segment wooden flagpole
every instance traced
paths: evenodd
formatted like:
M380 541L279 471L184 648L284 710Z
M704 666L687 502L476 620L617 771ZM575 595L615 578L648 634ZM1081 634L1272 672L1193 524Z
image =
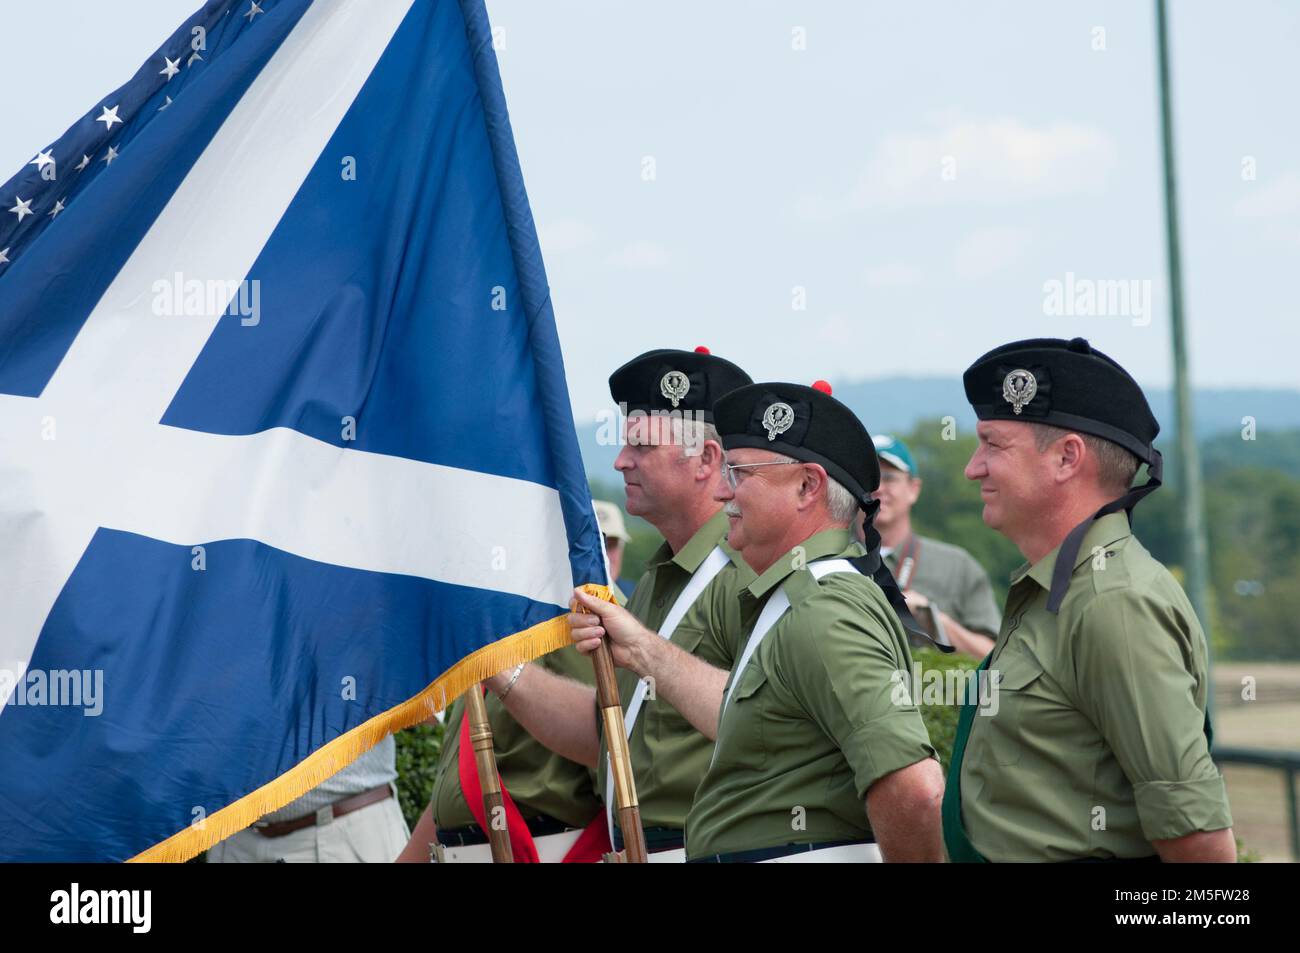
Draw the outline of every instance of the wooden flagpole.
M592 656L595 672L598 705L601 712L615 791L606 791L606 797L615 797L615 805L625 845L625 863L647 863L647 851L629 755L624 718L611 654L607 644L603 640Z
M474 683L466 693L466 717L470 719L469 734L474 753L481 788L490 849L494 863L513 863L513 854L508 830L504 823L498 824L498 820L505 821L504 801L493 746L493 736L483 695L482 683Z

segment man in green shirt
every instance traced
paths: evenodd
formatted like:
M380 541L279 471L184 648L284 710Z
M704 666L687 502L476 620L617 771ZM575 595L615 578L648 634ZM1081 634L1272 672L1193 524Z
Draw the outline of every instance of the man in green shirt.
M712 422L712 404L717 397L751 380L741 369L701 348L693 352L663 349L644 353L612 373L609 390L625 416L625 444L614 463L625 481L628 513L646 518L665 538L664 544L652 555L626 609L654 634L655 641L717 666L729 667L738 649L739 626L722 607L733 605L754 574L726 542L727 520L716 497L721 478L722 449ZM684 819L713 749L711 739L700 734L660 693L654 671L645 679L621 669L617 676L628 736L629 756L650 857L653 862L681 861ZM501 696L508 711L548 748L594 769L599 796L605 801L615 851L623 846L616 815L607 808L614 802L606 746L593 688L533 664L492 678L485 685Z
M578 648L589 652L607 634L616 665L656 674L659 690L705 735L717 738L716 751L686 820L686 850L690 861L761 861L938 860L942 857L939 809L943 779L917 707L895 689L911 680L911 656L895 607L904 604L877 552L878 538L871 529L869 553L849 533L860 506L873 515L879 471L870 437L855 415L820 387L770 382L741 388L718 400L713 412L726 450L728 483L720 490L731 525L729 540L758 575L740 596L739 614L745 619L745 644L729 673L659 642L627 613L584 595L572 620ZM892 606L877 580L889 587L897 601Z
M911 451L902 440L887 434L876 434L874 442L881 468L881 483L874 495L881 504L874 523L881 537L881 553L903 592L915 617L934 641L981 660L991 649L1001 620L987 573L967 551L958 546L914 533L910 513L920 495L922 483ZM909 633L912 648L926 647L933 643L918 634Z
M588 769L544 748L511 716L497 697L489 693L486 703L500 778L532 835L542 861L558 861L577 839L582 829L602 810ZM429 863L431 843L444 847L444 862L490 862L487 835L476 821L461 787L459 754L466 702L458 698L449 708L430 801L398 861ZM590 660L567 648L543 657L535 663L557 676L593 684L594 676Z
M586 858L586 851L577 856L570 855L584 827L602 811L590 771L544 748L513 719L496 696L489 696L485 703L494 736L494 747L500 778L533 838L540 861ZM465 700L457 699L448 711L431 800L399 858L399 862L428 862L431 845L440 844L443 862L486 862L491 859L486 833L479 827L461 785L460 743L465 715ZM617 579L622 545L630 539L617 506L603 501L592 501L605 545L611 580ZM542 657L537 663L559 676L593 685L594 675L590 661L571 648ZM612 584L613 597L620 606L626 602L617 584Z
M1206 638L1181 587L1132 534L1127 513L1161 482L1161 455L1152 446L1159 428L1137 383L1114 361L1077 338L1021 340L987 353L966 371L963 384L977 415L979 444L965 475L980 482L986 524L1015 542L1028 561L1013 575L997 643L987 661L992 695L962 709L944 806L945 841L953 861L1233 861L1236 850L1223 780L1210 755ZM1148 484L1131 490L1140 460L1148 465Z

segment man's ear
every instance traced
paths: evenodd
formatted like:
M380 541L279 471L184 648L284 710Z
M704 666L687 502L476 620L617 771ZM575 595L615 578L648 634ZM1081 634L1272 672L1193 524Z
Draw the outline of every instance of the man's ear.
M1075 477L1080 473L1088 453L1086 445L1081 437L1074 433L1069 433L1058 441L1054 450L1056 467L1056 478L1058 482L1064 482Z
M710 439L703 442L697 456L697 477L705 478L719 471L723 458L723 450L718 442Z
M810 504L816 497L819 487L824 497L828 484L828 478L824 469L818 464L807 463L803 467L800 487L801 509L805 508L805 504Z

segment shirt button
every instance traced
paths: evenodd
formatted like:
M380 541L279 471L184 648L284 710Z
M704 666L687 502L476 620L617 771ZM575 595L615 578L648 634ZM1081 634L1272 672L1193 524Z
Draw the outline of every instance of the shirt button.
M664 603L664 598L660 598L655 601L656 608L662 608Z

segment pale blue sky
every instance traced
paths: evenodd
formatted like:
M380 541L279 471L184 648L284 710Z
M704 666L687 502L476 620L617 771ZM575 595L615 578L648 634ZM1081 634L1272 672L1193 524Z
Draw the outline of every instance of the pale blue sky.
M757 378L846 380L902 374L956 374L984 349L1019 336L1084 334L1153 386L1170 381L1152 8L1148 2L849 3L845 2L488 0L505 45L499 55L529 193L540 229L576 411L583 420L604 404L611 367L646 347L706 345L742 364ZM1277 0L1173 2L1171 16L1186 296L1195 383L1297 387L1300 311L1291 282L1300 258L1300 129L1294 97L1300 85L1300 5ZM39 4L5 4L6 54L0 61L0 181L19 169L100 97L125 80L200 0L47 0ZM1070 273L1090 279L1150 279L1155 292L1149 325L1122 316L1054 317L1044 313L1044 284ZM793 287L806 288L806 311L792 309ZM655 160L655 181L641 178L645 156ZM792 49L795 28L804 30L806 49ZM1246 156L1254 161L1256 179L1242 179ZM941 177L946 155L956 178Z

